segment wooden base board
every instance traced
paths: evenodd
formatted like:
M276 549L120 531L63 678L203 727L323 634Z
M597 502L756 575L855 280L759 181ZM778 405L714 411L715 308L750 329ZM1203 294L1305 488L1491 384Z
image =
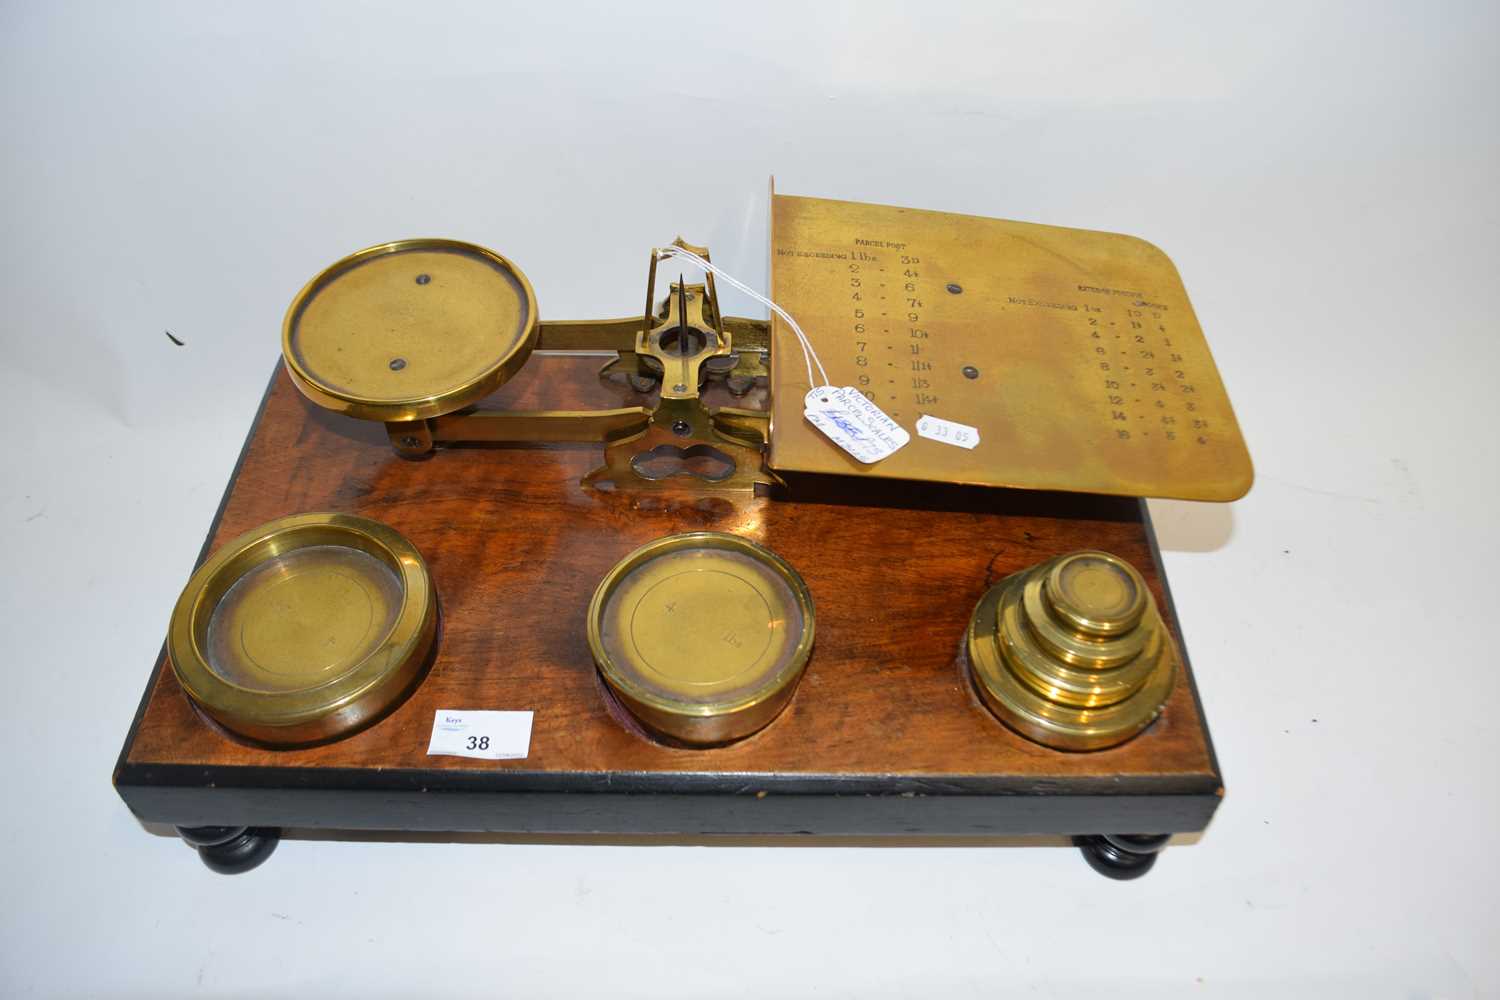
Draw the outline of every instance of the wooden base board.
M409 698L376 726L337 742L292 752L261 749L230 738L198 715L159 656L113 777L120 795L141 820L185 826L255 826L554 834L788 834L958 836L1196 831L1205 827L1222 796L1222 783L1187 661L1166 710L1146 732L1118 748L1083 754L1056 752L1025 740L998 723L972 693L960 652L966 621L984 590L1008 574L1070 549L1101 548L1130 560L1146 577L1177 640L1182 642L1143 502L1126 499L830 478L793 480L785 498L590 491L579 480L602 461L599 445L454 446L416 463L393 455L382 427L328 413L301 397L278 365L203 553L258 524L296 511L344 511L380 519L406 535L426 557L440 601L441 633L431 668ZM731 531L767 545L800 570L816 603L817 635L811 662L790 707L764 731L728 747L694 751L650 740L603 694L585 639L585 611L598 580L625 554L652 538L687 530ZM600 359L540 355L485 405L529 408L634 406L645 399L597 380ZM435 710L512 709L536 713L526 759L495 762L426 754Z

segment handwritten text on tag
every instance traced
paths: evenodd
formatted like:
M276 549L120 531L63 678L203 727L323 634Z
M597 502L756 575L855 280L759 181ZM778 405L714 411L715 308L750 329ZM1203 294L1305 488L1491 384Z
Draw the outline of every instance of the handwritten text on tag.
M909 442L910 434L858 390L852 387L835 388L824 386L813 388L804 398L804 416L815 427L838 446L862 463L871 464L889 456Z

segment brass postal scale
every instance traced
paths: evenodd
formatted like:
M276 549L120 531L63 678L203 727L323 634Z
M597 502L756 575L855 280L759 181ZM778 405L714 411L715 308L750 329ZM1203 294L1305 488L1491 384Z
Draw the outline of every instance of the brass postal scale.
M359 250L313 277L287 310L278 364L113 774L117 790L141 820L173 824L215 871L243 872L266 858L284 827L596 835L1072 836L1094 868L1117 879L1144 874L1171 833L1203 830L1222 797L1222 783L1142 497L1232 501L1249 490L1253 469L1225 391L1174 265L1153 245L1121 235L772 193L768 321L723 315L717 286L733 279L686 242L649 250L644 310L610 321L547 321L520 266L485 247L443 239L410 239Z

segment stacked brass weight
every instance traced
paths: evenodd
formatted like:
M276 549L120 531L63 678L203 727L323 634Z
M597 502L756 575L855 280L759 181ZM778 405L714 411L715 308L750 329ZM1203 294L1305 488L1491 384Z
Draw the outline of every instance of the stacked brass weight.
M967 641L972 680L981 698L1001 721L1030 740L1059 750L1094 750L1117 745L1138 734L1160 714L1174 683L1178 654L1144 581L1132 565L1113 555L1096 550L1066 554L1002 580L983 597L971 618Z

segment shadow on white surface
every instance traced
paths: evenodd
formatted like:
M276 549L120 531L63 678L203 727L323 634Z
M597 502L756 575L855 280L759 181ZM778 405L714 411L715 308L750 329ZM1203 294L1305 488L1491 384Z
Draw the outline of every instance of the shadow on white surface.
M518 834L478 832L432 831L337 830L314 828L289 828L282 830L282 841L364 844L452 844L510 846L609 847L826 848L1074 848L1069 836L1060 835L947 837L943 838L909 836L739 835L681 836L668 835ZM173 826L157 823L140 823L142 830L156 837L178 838ZM1173 834L1168 847L1186 847L1200 843L1203 832Z
M1224 548L1232 540L1235 525L1233 504L1169 500L1151 500L1148 505L1159 548L1165 552L1211 552Z

